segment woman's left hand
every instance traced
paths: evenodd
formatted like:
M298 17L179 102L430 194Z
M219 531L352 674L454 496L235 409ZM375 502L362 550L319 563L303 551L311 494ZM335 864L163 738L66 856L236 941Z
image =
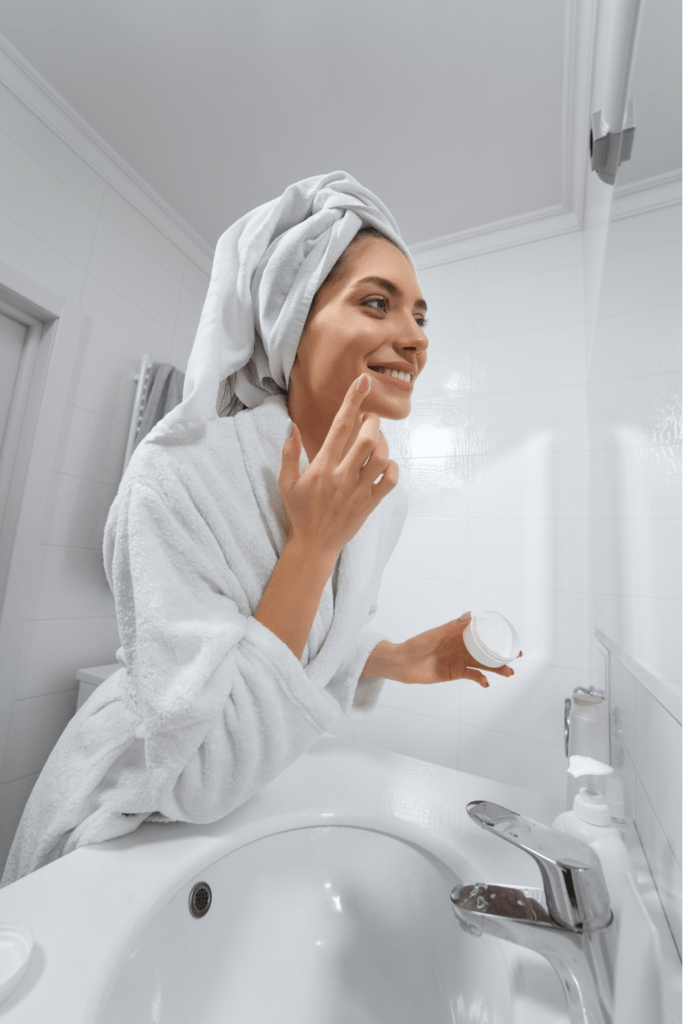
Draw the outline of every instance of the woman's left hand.
M428 684L468 678L486 689L490 683L479 669L507 677L514 675L514 670L507 665L492 669L481 665L467 650L462 635L471 618L471 614L467 613L459 618L420 634L398 645L401 663L401 682L409 684Z

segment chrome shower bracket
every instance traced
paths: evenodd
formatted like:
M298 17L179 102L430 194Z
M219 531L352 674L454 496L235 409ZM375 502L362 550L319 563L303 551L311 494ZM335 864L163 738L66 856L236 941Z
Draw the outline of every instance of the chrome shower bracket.
M632 98L628 103L622 132L618 133L609 131L602 120L602 110L592 114L591 122L590 143L591 167L602 181L610 185L614 185L618 166L630 159L635 131L635 123L634 102Z

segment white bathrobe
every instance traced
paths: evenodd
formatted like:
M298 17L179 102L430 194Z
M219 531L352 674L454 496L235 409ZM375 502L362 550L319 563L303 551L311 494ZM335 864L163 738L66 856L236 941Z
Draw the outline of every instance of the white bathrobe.
M200 425L185 445L164 446L161 424L137 448L111 509L105 533L105 568L115 599L122 644L117 656L122 667L101 685L70 722L48 760L26 806L2 880L3 886L79 847L125 835L146 820L203 823L217 820L236 808L304 753L342 710L349 718L365 715L375 707L384 680L361 675L368 656L385 635L364 630L374 614L382 572L398 540L407 513L407 497L401 483L385 497L345 548L325 589L301 660L276 636L253 617L284 545L289 525L277 485L289 417L283 396L275 395L254 408ZM301 472L309 465L302 451Z

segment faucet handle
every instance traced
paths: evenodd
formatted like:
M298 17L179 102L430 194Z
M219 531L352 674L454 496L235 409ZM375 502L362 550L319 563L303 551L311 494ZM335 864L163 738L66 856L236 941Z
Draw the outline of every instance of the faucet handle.
M549 914L559 926L580 932L590 931L607 926L612 918L607 888L598 855L587 843L489 801L474 801L467 805L468 814L478 825L511 843L532 856L540 868Z

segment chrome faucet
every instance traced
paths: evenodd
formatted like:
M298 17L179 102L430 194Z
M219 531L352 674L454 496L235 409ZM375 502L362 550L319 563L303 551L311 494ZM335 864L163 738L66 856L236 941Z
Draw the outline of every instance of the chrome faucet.
M616 951L616 929L600 861L593 849L586 843L491 802L477 800L467 805L468 814L480 826L530 854L539 865L544 889L518 888L482 884L457 886L451 893L453 909L462 927L476 936L485 933L534 950L549 960L563 984L571 1024L612 1024Z

